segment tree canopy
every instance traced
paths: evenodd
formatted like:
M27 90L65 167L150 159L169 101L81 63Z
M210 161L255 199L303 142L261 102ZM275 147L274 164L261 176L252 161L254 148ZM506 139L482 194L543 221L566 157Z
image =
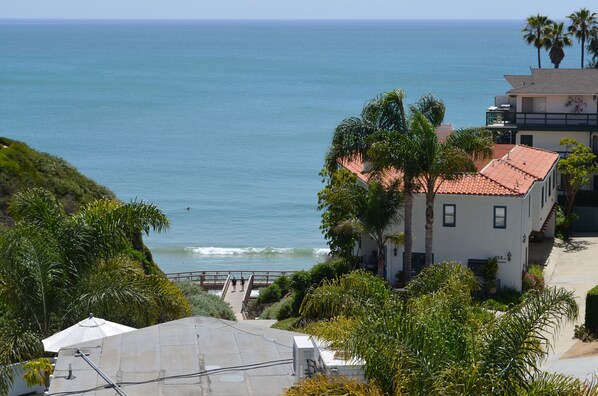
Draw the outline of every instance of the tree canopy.
M472 300L471 291L479 287L477 279L469 269L457 263L440 263L426 268L408 285L404 294L393 294L383 281L365 272L355 272L324 284L309 295L304 302L303 311L308 317L324 319L307 327L308 332L328 341L348 355L364 360L368 385L386 394L403 395L427 395L432 394L455 395L487 395L596 394L596 387L567 376L547 373L540 370L540 365L551 344L551 337L565 321L574 320L578 314L578 308L572 293L560 288L548 288L542 291L530 291L522 297L521 302L499 316L484 309ZM316 379L325 382L325 378Z
M596 162L596 156L592 151L590 147L580 143L575 138L564 138L560 140L560 145L565 146L566 150L565 156L558 163L558 168L561 172L563 178L566 197L565 215L569 218L572 214L574 201L577 194L581 187L590 183L591 174L598 172L598 165Z
M534 46L537 50L537 54L538 68L541 68L541 64L540 49L546 46L546 41L549 29L553 21L546 16L538 14L537 15L528 16L525 27L521 31L525 33L523 39L529 44Z
M41 340L55 332L67 327L86 317L91 312L100 317L134 327L142 327L188 315L189 307L179 290L160 274L147 274L141 262L134 259L131 235L152 230L161 231L168 227L168 219L155 205L139 202L124 203L108 199L92 201L75 213L67 214L62 204L51 192L41 189L33 189L14 194L8 209L15 222L13 226L0 228L0 305L2 312L0 319L0 366L6 368L9 364L40 356L43 351ZM3 386L7 386L9 374L4 372Z

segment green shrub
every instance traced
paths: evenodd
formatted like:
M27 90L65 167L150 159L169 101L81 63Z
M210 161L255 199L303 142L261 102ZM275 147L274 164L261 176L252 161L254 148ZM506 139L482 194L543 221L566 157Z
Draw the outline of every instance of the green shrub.
M277 321L278 320L284 320L288 318L292 317L293 311L293 302L292 297L288 298L286 298L280 302L282 303L281 304L278 312L276 316Z
M176 282L175 284L189 303L191 309L190 316L207 316L230 320L236 320L233 312L229 304L224 301L217 296L210 294L202 288L190 282Z
M269 306L265 308L263 312L260 315L260 319L273 319L282 320L291 317L292 309L292 297L288 296L280 301L276 302Z
M342 275L351 271L352 267L350 263L346 260L341 258L337 258L329 261L329 263L333 268L336 274L336 278Z
M504 287L496 291L498 292L493 297L493 299L499 302L508 306L511 306L519 304L522 294L522 293L513 288Z
M320 284L323 279L334 279L341 275L349 272L351 267L347 261L343 259L334 259L326 262L317 264L308 271L300 271L293 274L290 279L289 287L292 292L291 315L298 316L301 305L307 293L314 287Z
M567 241L569 240L572 220L572 216L566 216L565 212L561 205L558 205L556 215L556 226L555 233L556 237L562 240Z
M277 316L280 308L284 302L284 299L282 300L274 303L268 306L263 310L259 316L259 319L276 319Z
M315 265L310 271L311 277L311 283L314 285L319 285L323 279L333 279L337 277L335 266L330 262L320 263Z
M586 328L590 330L591 332L598 333L598 285L588 291L586 298L585 323Z
M493 299L488 299L484 301L482 305L484 308L496 311L505 311L509 308L508 307L507 305L501 302L497 301Z
M281 291L282 296L285 296L290 290L290 286L291 282L288 276L280 276L280 277L276 279L273 283L278 285Z
M259 295L257 299L257 303L260 304L274 303L279 301L282 297L282 292L280 287L275 282L269 286L265 288L259 289Z
M304 293L312 286L311 280L311 276L310 272L306 271L300 271L292 274L290 285L292 289L296 292Z

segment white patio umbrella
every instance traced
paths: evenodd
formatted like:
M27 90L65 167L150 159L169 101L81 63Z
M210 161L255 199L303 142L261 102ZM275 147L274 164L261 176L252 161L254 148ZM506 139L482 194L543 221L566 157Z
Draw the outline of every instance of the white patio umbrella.
M58 352L61 348L84 342L132 331L137 329L99 318L95 318L91 313L88 318L43 340L44 350L50 352Z

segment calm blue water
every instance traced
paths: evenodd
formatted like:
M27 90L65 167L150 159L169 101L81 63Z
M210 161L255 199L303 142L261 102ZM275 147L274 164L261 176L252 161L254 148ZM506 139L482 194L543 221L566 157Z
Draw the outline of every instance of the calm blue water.
M334 126L347 116L357 115L368 98L397 87L405 89L411 101L431 91L448 105L446 120L459 127L484 124L485 109L508 88L502 74L527 73L536 61L536 51L521 40L521 22L66 22L0 22L0 135L24 141L37 149L63 157L87 175L112 189L123 201L138 198L157 203L171 218L171 231L146 239L156 259L165 272L205 269L295 269L311 267L321 256L326 245L318 228L320 215L316 210L316 193L322 186L318 175ZM578 67L579 47L571 48L561 67ZM544 67L550 66L547 54L543 54Z

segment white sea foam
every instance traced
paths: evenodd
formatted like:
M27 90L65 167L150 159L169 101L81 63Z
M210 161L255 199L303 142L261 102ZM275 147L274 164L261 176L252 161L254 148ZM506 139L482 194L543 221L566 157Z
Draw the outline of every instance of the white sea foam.
M330 251L326 248L285 248L259 247L216 247L210 246L212 247L187 247L186 250L191 252L197 256L304 256L308 255L319 256L326 256Z
M330 250L327 248L322 248L318 249L313 249L313 254L316 256L326 256L330 254Z

